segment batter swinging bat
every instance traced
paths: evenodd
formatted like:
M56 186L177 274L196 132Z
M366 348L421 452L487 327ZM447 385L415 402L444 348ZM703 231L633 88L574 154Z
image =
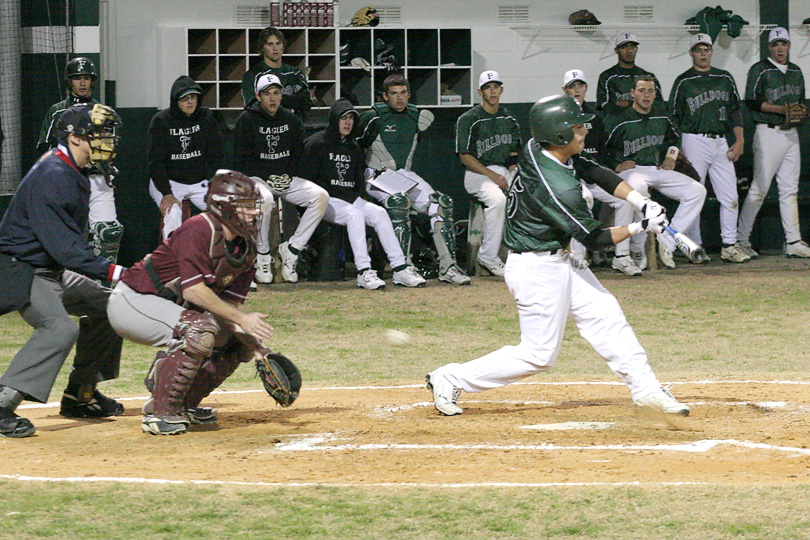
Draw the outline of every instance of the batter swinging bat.
M666 225L664 229L667 232L673 237L676 247L692 262L696 264L700 264L707 261L708 257L703 247L698 245L690 238L684 234L673 229L670 225Z

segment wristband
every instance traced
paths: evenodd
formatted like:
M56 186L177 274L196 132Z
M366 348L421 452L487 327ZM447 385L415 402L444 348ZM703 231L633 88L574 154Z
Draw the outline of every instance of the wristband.
M641 211L646 203L648 202L648 198L644 197L641 193L635 190L631 190L624 199L633 205L637 210Z
M678 158L679 153L679 149L675 146L670 146L667 151L666 155L666 159L670 159L675 160Z
M627 225L627 228L630 235L633 236L643 231L645 229L642 225L642 223L637 221L638 222L633 222Z

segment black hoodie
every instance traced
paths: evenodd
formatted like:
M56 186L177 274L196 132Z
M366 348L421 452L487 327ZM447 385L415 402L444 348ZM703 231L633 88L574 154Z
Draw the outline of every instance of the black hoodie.
M357 113L349 101L340 98L330 109L328 127L314 134L305 141L304 152L299 169L300 176L312 181L327 190L330 196L352 203L363 193L365 161L364 154L355 141L357 132ZM342 139L339 132L339 119L349 111L355 115L354 129L348 137Z
M303 147L303 125L300 118L282 106L273 117L257 101L253 101L239 116L234 127L234 169L250 176L257 176L265 180L271 175L288 174L292 176L298 175L298 163Z
M159 112L151 119L148 135L148 158L150 175L157 189L165 196L171 193L169 180L185 184L196 184L211 177L216 170L223 167L225 154L217 122L210 110L200 104L202 99L202 88L189 76L181 76L172 85L169 108ZM189 117L179 109L178 102L179 96L188 89L195 89L200 93L198 107Z

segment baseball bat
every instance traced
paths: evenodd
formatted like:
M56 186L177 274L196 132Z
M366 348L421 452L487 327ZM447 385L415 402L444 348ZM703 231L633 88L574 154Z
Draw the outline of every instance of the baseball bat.
M669 225L663 227L673 238L676 246L690 261L696 264L701 264L707 260L707 256L703 247L698 245L690 238L686 235L674 229Z

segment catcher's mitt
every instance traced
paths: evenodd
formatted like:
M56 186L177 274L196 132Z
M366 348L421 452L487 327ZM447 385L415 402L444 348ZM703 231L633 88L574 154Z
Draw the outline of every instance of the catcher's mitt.
M782 129L789 129L794 128L804 123L808 117L808 113L806 105L799 103L785 104L785 121L781 126Z
M268 394L282 407L289 407L298 397L302 383L300 372L292 361L280 354L265 350L261 356L256 361L257 371Z

